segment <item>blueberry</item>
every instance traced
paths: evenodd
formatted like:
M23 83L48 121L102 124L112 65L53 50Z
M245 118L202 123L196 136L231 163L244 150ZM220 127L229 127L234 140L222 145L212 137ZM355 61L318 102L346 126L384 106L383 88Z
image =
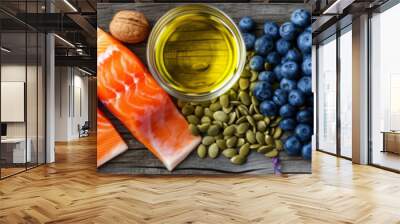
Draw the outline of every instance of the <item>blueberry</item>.
M297 84L296 81L287 79L285 78L283 78L280 82L280 88L283 90L287 92L289 92L294 89L295 89Z
M289 104L286 104L284 105L280 108L279 113L282 118L291 118L295 116L296 114L296 107L293 107L293 106Z
M280 55L277 52L273 51L275 52L271 52L267 55L266 60L269 63L273 65L275 65L279 64L281 59Z
M297 79L298 77L299 68L296 62L292 61L288 61L283 64L282 63L281 69L281 73L282 77L293 80L293 79Z
M280 26L280 31L279 29L280 35L283 39L284 39L289 41L295 39L297 31L297 30L295 26L292 22L286 22Z
M276 89L274 93L273 99L272 97L274 103L277 105L281 106L287 103L288 97L288 96L287 92L281 89Z
M310 56L308 55L303 58L302 67L303 74L307 76L311 76L312 72L312 60Z
M279 27L275 22L269 21L267 20L264 24L264 31L265 35L266 35L272 39L276 39L279 38Z
M312 156L312 147L311 143L309 143L304 145L303 146L301 152L303 159L307 160L311 160Z
M311 77L307 76L302 77L300 80L299 80L297 84L297 88L302 91L305 95L309 95L312 94L312 84Z
M284 58L286 59L284 60L291 61L300 62L302 60L302 56L300 52L297 49L293 48L289 50L286 54Z
M260 112L265 116L276 116L278 112L278 108L276 104L272 101L262 101L260 105Z
M304 31L312 33L312 27L310 24Z
M297 122L302 123L307 123L311 124L313 121L313 117L312 108L306 108L308 109L303 109L298 112L297 113L296 118Z
M304 105L305 101L305 97L303 93L300 90L294 89L289 92L288 99L289 104L291 104L293 106L300 106Z
M283 76L282 78L281 71L281 65L277 65L273 70L276 78L278 81L282 80Z
M290 118L286 118L282 120L279 125L280 128L285 131L291 131L295 129L296 127L296 121L294 119Z
M268 82L264 81L258 81L255 86L255 87L253 91L255 97L260 101L262 101L267 100L271 98L273 94L272 92L272 88L270 84Z
M312 43L312 36L311 32L304 32L300 34L297 39L297 45L300 50L304 54L309 54L311 53Z
M292 46L292 44L288 41L284 39L283 40L282 38L277 41L276 42L276 49L278 53L282 55L286 55L286 54Z
M309 95L306 99L306 105L312 107L313 107L314 101L314 97L312 93L311 95Z
M306 142L311 141L312 131L312 129L310 125L306 124L298 124L295 129L295 133L298 138L303 142Z
M274 47L274 43L273 43L272 39L271 39L265 35L262 36L256 39L254 48L256 53L257 54L262 56L266 56L268 53L272 51Z
M300 27L304 27L310 24L311 22L311 13L304 9L298 9L294 11L291 16L291 22L296 25Z
M253 56L250 60L249 65L252 70L257 71L261 71L263 68L264 63L264 59L260 56L258 55Z
M284 144L284 148L288 155L291 156L296 156L300 154L301 153L302 145L299 139L295 136L291 136L287 138Z
M250 33L242 33L242 34L245 44L247 50L250 50L254 48L254 44L256 39L255 35L254 35Z
M271 84L275 81L276 78L274 73L271 71L261 71L263 72L259 73L258 80L263 81L265 81Z
M248 16L246 16L242 18L239 22L239 29L243 32L249 32L253 30L254 30L254 29L256 25L256 24L252 18Z

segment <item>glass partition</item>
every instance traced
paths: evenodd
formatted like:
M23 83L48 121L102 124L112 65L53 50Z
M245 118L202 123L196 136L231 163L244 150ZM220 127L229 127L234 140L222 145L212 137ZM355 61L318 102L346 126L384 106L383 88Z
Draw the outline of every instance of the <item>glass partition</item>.
M370 119L371 123L370 127L371 153L371 160L372 164L400 171L400 102L399 98L400 94L400 65L398 55L400 51L400 46L398 42L400 38L400 34L397 29L393 29L393 27L398 27L398 21L400 21L400 4L399 4L381 13L373 15L371 19L371 72L370 85L371 89L370 106Z
M317 144L318 149L327 152L336 154L336 135L337 131L336 122L336 97L337 93L336 86L336 79L337 75L336 70L336 36L333 36L319 45L317 52L318 56L317 60L318 86L317 94L318 100L317 104L318 108L318 134L317 138L318 146Z

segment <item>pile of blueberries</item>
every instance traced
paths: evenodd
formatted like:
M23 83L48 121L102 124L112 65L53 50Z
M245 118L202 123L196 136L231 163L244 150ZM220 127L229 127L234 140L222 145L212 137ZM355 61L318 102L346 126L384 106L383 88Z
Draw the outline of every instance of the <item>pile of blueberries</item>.
M297 9L291 15L290 21L284 23L280 26L274 22L267 20L264 24L264 31L262 36L258 37L254 35L256 24L252 18L247 16L240 20L239 25L248 52L254 51L254 56L251 57L249 64L250 69L259 72L258 80L254 88L253 93L260 102L259 109L262 114L266 116L280 116L281 120L279 126L285 132L284 143L284 148L288 155L293 156L302 155L304 159L311 159L311 139L313 132L312 128L313 124L313 99L311 75L312 71L311 48L312 48L311 15L306 9Z

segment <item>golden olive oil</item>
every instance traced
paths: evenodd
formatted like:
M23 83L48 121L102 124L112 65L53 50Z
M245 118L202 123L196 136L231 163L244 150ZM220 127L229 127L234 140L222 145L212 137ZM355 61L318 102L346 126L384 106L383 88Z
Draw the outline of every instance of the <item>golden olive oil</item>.
M172 87L178 91L195 95L213 92L223 85L235 74L238 69L239 63L239 48L238 43L231 31L225 24L216 17L198 12L184 15L175 18L164 27L157 39L155 46L156 65L161 74L162 78L168 82Z

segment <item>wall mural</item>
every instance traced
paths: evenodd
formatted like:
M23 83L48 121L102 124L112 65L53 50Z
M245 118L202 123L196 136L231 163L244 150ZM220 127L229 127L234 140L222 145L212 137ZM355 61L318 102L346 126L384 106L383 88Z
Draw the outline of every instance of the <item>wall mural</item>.
M228 3L201 4L153 3L98 3L98 16L97 45L98 50L97 67L98 81L97 85L98 105L97 165L99 172L126 174L256 174L311 173L311 138L313 134L313 95L311 85L311 50L312 42L309 6L304 4Z

